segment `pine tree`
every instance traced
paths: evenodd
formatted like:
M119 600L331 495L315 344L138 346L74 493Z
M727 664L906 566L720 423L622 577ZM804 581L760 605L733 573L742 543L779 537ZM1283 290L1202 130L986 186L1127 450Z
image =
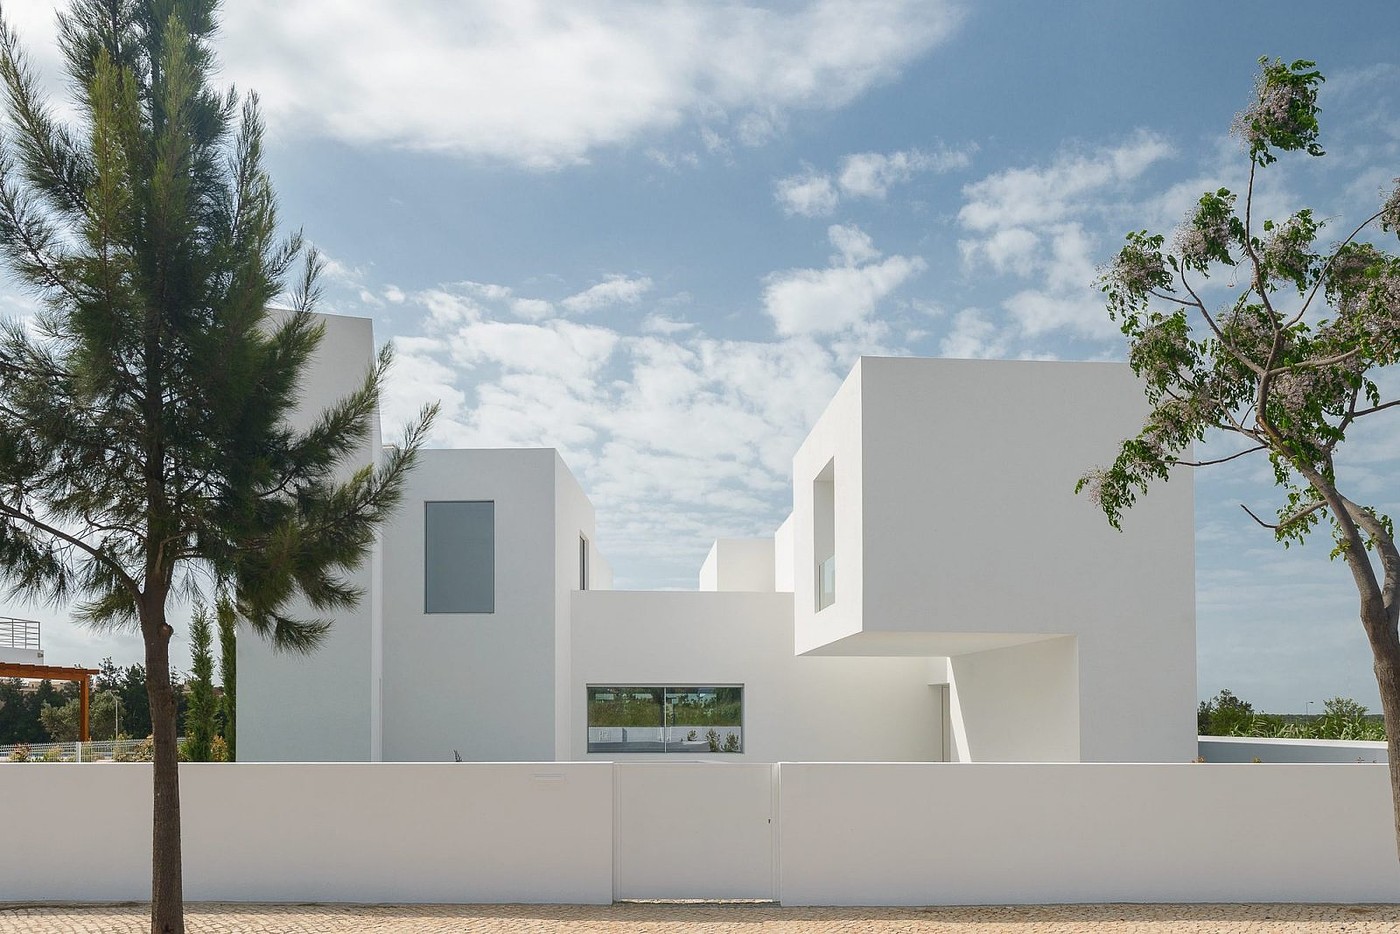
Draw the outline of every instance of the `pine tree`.
M98 628L132 628L142 633L154 740L152 931L183 932L176 688L171 679L169 600L207 579L229 594L242 626L284 650L311 651L330 623L313 617L354 605L360 594L343 576L367 557L375 527L394 506L432 412L378 465L349 472L341 464L367 458L369 434L389 356L383 351L360 387L298 432L288 427L302 375L323 333L314 316L320 260L296 235L280 238L272 184L262 165L263 133L255 99L212 88L216 0L74 0L60 19L59 39L77 117L71 125L55 118L9 24L0 24L0 87L8 128L0 143L0 259L41 301L34 319L0 326L0 570L17 590L40 599L74 603L74 616ZM267 309L281 295L291 308L275 317Z

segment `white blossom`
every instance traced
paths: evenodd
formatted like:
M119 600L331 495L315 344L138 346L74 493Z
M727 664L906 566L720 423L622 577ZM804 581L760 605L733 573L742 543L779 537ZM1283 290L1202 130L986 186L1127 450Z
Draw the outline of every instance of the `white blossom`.
M1126 247L1119 253L1108 267L1100 270L1102 277L1111 284L1133 295L1139 295L1159 285L1165 274L1164 262L1160 254L1133 247Z
M1386 230L1400 233L1400 177L1394 180L1395 187L1384 203L1380 217L1381 227Z
M1303 129L1293 115L1299 109L1306 110L1310 102L1311 89L1284 82L1268 80L1267 73L1258 77L1256 83L1256 99L1251 105L1237 115L1230 130L1250 146L1266 144L1273 133L1282 132L1297 134Z

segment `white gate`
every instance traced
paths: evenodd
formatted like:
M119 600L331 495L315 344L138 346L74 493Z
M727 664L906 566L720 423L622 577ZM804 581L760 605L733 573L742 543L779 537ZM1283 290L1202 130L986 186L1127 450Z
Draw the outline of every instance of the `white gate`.
M644 763L616 764L614 776L614 899L749 899L776 900L776 766L768 764L689 763Z

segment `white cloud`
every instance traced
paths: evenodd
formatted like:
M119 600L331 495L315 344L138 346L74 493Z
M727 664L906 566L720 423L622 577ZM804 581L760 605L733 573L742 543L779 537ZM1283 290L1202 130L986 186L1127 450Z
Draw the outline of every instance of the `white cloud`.
M771 274L765 280L763 299L765 310L773 320L779 335L832 334L867 324L878 303L905 282L925 269L927 264L921 258L896 255L879 262L872 261L881 255L866 234L857 227L834 225L828 231L829 239L842 255L833 258L836 264L824 269L793 269Z
M940 173L967 167L971 160L972 149L955 150L941 147L932 152L915 149L886 154L871 152L852 154L845 157L838 180L842 193L848 196L883 199L891 186L911 180L915 174L929 171Z
M667 335L676 334L694 329L696 325L691 322L679 321L660 314L654 313L646 317L641 324L641 330L645 333Z
M1167 141L1151 133L1140 132L1124 144L1087 154L1067 153L1045 167L1015 168L992 174L963 188L966 202L958 214L959 221L966 228L979 232L1057 222L1080 211L1085 196L1131 182L1155 163L1171 155L1173 150Z
M1087 292L1085 297L1069 297L1042 290L1029 289L1016 293L1001 303L1027 336L1037 336L1060 329L1070 330L1089 336L1108 338L1117 333L1116 326L1108 318L1100 302L1095 301L1093 292Z
M567 383L579 383L593 378L606 363L617 343L617 333L607 329L558 319L542 324L529 324L491 320L472 321L451 334L453 360L468 367L489 364L500 365L518 373L548 376Z
M385 424L391 431L427 401L440 397L445 403L432 443L460 446L558 446L600 511L600 542L627 586L629 569L639 564L650 569L649 585L689 586L710 540L719 535L769 534L788 508L790 456L860 353L896 351L877 340L890 330L883 323L856 324L828 343L806 334L767 340L716 340L688 323L652 313L643 323L645 333L633 334L557 317L529 323L517 320L512 304L524 300L511 289L455 283L407 294L403 309L419 313L419 335L397 339L400 363L391 374L385 400ZM673 577L657 579L658 567Z
M1029 275L1032 271L1040 239L1035 233L1023 227L1009 227L997 231L992 236L982 239L960 241L959 246L964 263L974 267L979 260L986 260L998 274L1013 272L1022 276Z
M224 5L217 51L226 76L241 89L259 91L274 132L323 135L355 144L393 146L546 168L582 161L599 148L631 144L689 125L729 126L740 145L760 145L784 130L787 113L839 108L894 77L954 33L962 17L952 0L879 0L854 5L840 0L799 0L770 7L705 0L616 0L541 3L522 0L476 0L470 3L410 0L393 3L345 3L340 0L242 0ZM46 86L61 92L54 22L57 0L5 4L5 13L44 72Z
M811 217L828 215L836 209L842 197L884 199L892 186L910 181L917 173L928 172L942 173L966 167L976 147L955 150L941 144L933 151L913 149L888 153L868 152L850 154L844 157L840 171L834 175L808 167L802 172L779 179L775 184L775 198L787 213Z
M775 198L787 213L810 217L823 216L833 213L840 199L829 176L809 171L778 180L775 186Z
M828 229L828 237L833 246L839 251L841 260L847 265L854 265L878 258L882 254L875 247L870 236L856 225L831 225Z
M1092 231L1117 222L1132 195L1128 187L1149 168L1173 154L1169 143L1153 134L1141 131L1120 144L1087 152L1069 150L1047 165L1011 168L991 175L963 187L965 201L957 216L966 235L958 244L966 271L975 275L982 268L1025 281L1001 305L1024 337L1037 337L1058 330L1093 339L1114 339L1119 332L1105 313L1101 296L1096 289L1095 257L1105 249Z
M540 320L551 315L554 309L551 303L545 300L532 298L519 298L511 302L511 311L519 317L531 320Z
M560 302L561 307L571 312L584 313L617 304L634 304L653 287L652 279L647 277L631 278L621 275L612 275L583 291L567 297Z
M1005 354L1006 342L998 332L996 326L977 309L969 308L961 311L954 317L952 327L940 344L940 356L968 359L1001 357Z
M740 143L758 145L780 129L783 112L838 108L898 73L952 33L960 15L942 0L889 0L854 5L836 0L809 0L770 8L693 0L660 4L645 0L563 4L494 0L449 5L433 0L406 0L393 4L346 4L337 0L242 0L226 6L221 52L229 77L262 93L275 125L363 144L383 144L550 167L585 159L596 148L628 143L718 114L731 116Z

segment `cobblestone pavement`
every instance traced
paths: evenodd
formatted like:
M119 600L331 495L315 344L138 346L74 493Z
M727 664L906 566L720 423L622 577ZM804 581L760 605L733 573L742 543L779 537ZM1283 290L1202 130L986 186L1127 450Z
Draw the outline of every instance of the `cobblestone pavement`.
M1329 932L1400 932L1400 905L1127 905L887 908L784 908L763 904L711 904L633 903L605 906L444 905L376 906L314 904L276 905L196 903L186 906L187 929L193 934L298 934L381 932L389 934L439 934L443 932L481 932L485 934L532 934L536 932L603 932L607 934L698 934L702 932L742 932L748 934L822 934L826 932L855 932L939 934L1130 934L1233 934L1237 932ZM0 904L0 932L32 934L135 934L149 930L148 906L140 903L100 904Z

